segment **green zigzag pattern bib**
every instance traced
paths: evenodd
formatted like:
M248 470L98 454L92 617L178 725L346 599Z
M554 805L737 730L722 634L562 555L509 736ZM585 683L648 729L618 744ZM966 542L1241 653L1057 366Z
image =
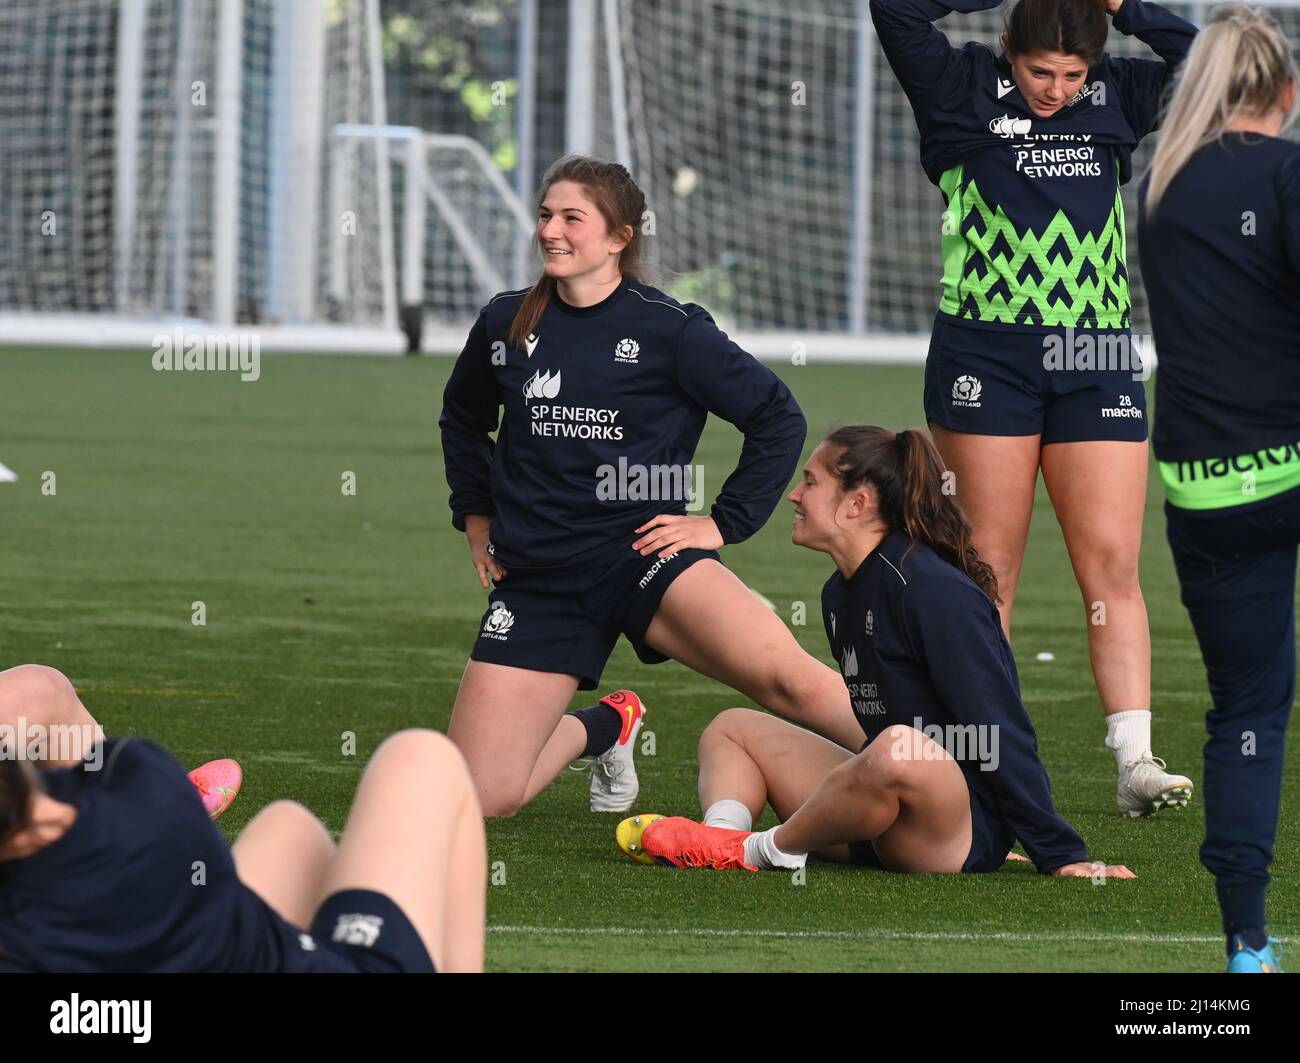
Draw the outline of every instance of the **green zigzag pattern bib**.
M1124 207L1118 184L1113 209L1099 238L1089 234L1081 240L1064 212L1059 210L1043 233L1019 232L1000 206L991 210L973 180L963 183L963 167L959 165L943 175L940 186L948 201L943 240L944 265L942 311L965 320L987 323L1114 329L1131 328L1131 305L1126 264L1126 228Z

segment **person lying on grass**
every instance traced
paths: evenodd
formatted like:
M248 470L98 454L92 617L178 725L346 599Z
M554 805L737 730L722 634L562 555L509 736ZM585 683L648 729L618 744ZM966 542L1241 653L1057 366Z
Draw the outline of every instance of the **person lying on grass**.
M486 855L482 815L464 759L445 736L426 730L404 730L381 743L364 769L344 831L337 844L320 820L295 801L277 800L258 811L231 848L212 823L207 791L159 746L140 738L105 738L66 677L54 669L29 664L0 673L0 972L384 972L479 971L483 965Z

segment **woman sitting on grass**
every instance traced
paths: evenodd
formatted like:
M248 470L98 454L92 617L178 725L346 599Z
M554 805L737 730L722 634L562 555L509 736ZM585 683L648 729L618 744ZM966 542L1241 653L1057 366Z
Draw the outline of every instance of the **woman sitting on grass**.
M1040 872L1064 876L1135 877L1127 867L1089 863L1082 838L1054 811L1050 785L1021 696L1015 664L996 609L997 579L970 544L970 527L953 499L942 491L943 465L924 433L854 425L836 429L816 448L789 500L795 505L794 543L831 555L838 570L825 585L822 598L826 632L866 740L857 753L783 720L747 709L731 709L718 716L701 736L699 790L704 822L644 815L623 822L618 829L619 846L633 858L684 867L775 869L802 867L808 856L905 872L990 872L999 868L1018 839ZM783 824L758 834L750 827L769 802Z

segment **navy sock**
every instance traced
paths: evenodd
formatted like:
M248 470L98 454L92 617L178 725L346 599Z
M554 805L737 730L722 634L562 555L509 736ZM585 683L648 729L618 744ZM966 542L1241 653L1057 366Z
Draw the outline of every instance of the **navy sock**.
M582 722L587 734L587 742L581 756L585 757L602 755L610 749L618 739L623 726L623 715L617 710L603 703L567 713Z
M1239 928L1227 936L1227 949L1229 957L1233 954L1232 939L1234 934L1240 933L1249 949L1258 951L1263 950L1268 944L1268 935L1265 928Z

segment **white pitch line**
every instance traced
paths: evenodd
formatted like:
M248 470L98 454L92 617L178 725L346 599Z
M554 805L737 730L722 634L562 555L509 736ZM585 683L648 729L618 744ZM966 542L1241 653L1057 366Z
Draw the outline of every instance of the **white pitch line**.
M588 927L553 927L510 925L492 925L487 928L490 933L561 936L608 936L815 939L858 941L909 940L951 942L955 941L1106 942L1117 943L1222 944L1222 935L1188 935L1152 933L1084 932L1058 931L1014 933L1010 932L934 932L885 929L862 931L794 931L706 928ZM1282 937L1283 942L1295 939Z

